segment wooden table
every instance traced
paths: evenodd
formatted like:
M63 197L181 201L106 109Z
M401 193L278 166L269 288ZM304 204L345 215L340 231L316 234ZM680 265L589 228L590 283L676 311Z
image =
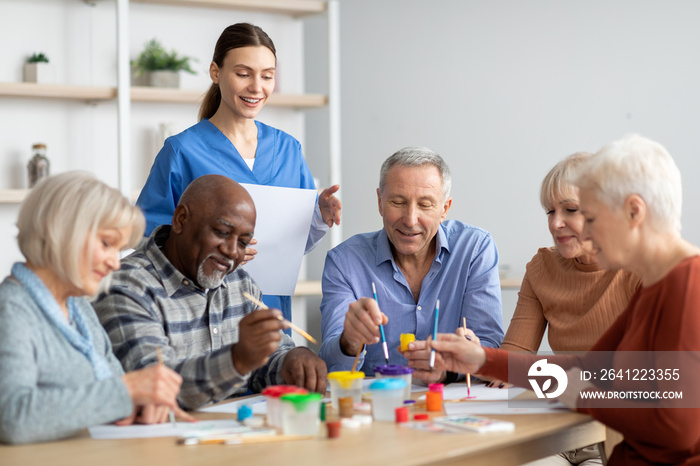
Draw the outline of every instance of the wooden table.
M606 437L604 427L586 415L568 412L532 415L487 416L515 422L515 432L482 434L472 433L446 434L424 432L399 426L390 422L378 422L355 430L344 428L339 439L326 439L323 430L315 439L264 444L178 446L173 438L117 440L92 440L86 432L76 437L57 442L18 446L0 446L0 466L50 465L67 466L205 465L209 466L241 464L246 465L273 465L336 466L366 464L394 464L403 466L429 464L463 464L515 465L559 452L600 442ZM231 415L195 413L200 418L214 419L230 418Z

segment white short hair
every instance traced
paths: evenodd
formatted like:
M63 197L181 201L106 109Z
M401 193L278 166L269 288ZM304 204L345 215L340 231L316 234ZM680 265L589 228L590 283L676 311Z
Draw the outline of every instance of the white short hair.
M620 209L629 195L637 194L645 201L651 225L660 231L680 231L681 227L682 193L681 174L672 157L662 145L639 135L634 134L626 136L603 147L592 157L580 166L572 176L572 183L582 189L590 190L602 202L612 209Z
M80 288L83 284L79 273L87 238L101 228L118 228L131 227L131 233L128 244L129 248L135 246L143 235L145 227L145 219L139 208L135 206L116 189L108 186L87 172L73 171L49 177L39 182L30 192L20 207L17 223L19 248L28 262L35 266L50 269L63 281Z

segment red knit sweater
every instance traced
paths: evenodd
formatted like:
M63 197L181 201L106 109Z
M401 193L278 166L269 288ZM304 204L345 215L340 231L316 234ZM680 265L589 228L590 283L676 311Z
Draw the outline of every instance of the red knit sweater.
M550 360L565 368L573 366L591 367L597 352L628 351L669 351L700 352L700 256L694 256L683 261L657 283L639 289L632 298L627 308L584 357L556 356ZM649 408L647 403L635 401L616 401L615 407L601 408L593 407L594 401L579 399L579 411L586 413L623 434L624 440L615 448L608 464L612 465L661 464L700 464L700 408ZM479 373L508 381L508 352L498 349L486 348L486 362ZM688 393L688 377L697 380L698 372L691 374L681 372L685 382L684 396L690 404L700 393L700 386L695 387L694 393ZM537 359L536 355L510 352L511 364L516 360L524 367L528 367ZM625 390L628 384L627 380L617 380L604 386L599 382L594 382L603 390ZM657 389L678 390L678 384L658 384ZM524 376L523 380L510 380L518 385L529 386Z

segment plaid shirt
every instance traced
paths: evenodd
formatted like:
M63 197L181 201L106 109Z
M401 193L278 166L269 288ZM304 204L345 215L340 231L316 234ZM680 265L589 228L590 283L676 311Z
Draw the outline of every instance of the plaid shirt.
M219 288L206 290L198 287L171 264L160 250L170 234L170 226L161 226L130 255L123 260L121 269L113 273L107 285L107 290L100 293L93 304L100 320L112 342L115 354L127 372L154 364L157 360L156 348L161 346L164 363L182 376L183 382L178 400L185 409L195 409L209 402L217 402L233 395L240 395L250 390L258 392L267 385L284 383L281 372L284 355L295 346L290 337L283 334L278 350L271 355L267 364L249 374L239 374L233 365L231 348L238 340L238 322L257 307L242 296L244 290L259 298L262 293L247 272L239 268L228 274Z

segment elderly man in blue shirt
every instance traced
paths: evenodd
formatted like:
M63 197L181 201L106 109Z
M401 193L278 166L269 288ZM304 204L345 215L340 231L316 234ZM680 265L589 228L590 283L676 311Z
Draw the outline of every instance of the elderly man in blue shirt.
M389 363L414 367L414 377L426 383L454 381L458 375L431 370L426 340L433 332L436 301L440 301L438 333L452 333L466 319L470 337L487 347L498 347L504 338L497 250L491 235L483 229L454 220L445 220L453 200L450 196L451 176L448 166L438 154L427 148L407 147L390 156L382 165L377 193L379 212L383 219L384 229L354 236L328 252L322 277L323 297L321 305L323 341L320 352L330 371L349 370L359 353L358 368L372 376L377 366L387 363L379 335L382 323L389 350ZM414 333L417 340L409 345L409 351L400 353L400 334ZM372 283L376 284L377 300L373 299Z

